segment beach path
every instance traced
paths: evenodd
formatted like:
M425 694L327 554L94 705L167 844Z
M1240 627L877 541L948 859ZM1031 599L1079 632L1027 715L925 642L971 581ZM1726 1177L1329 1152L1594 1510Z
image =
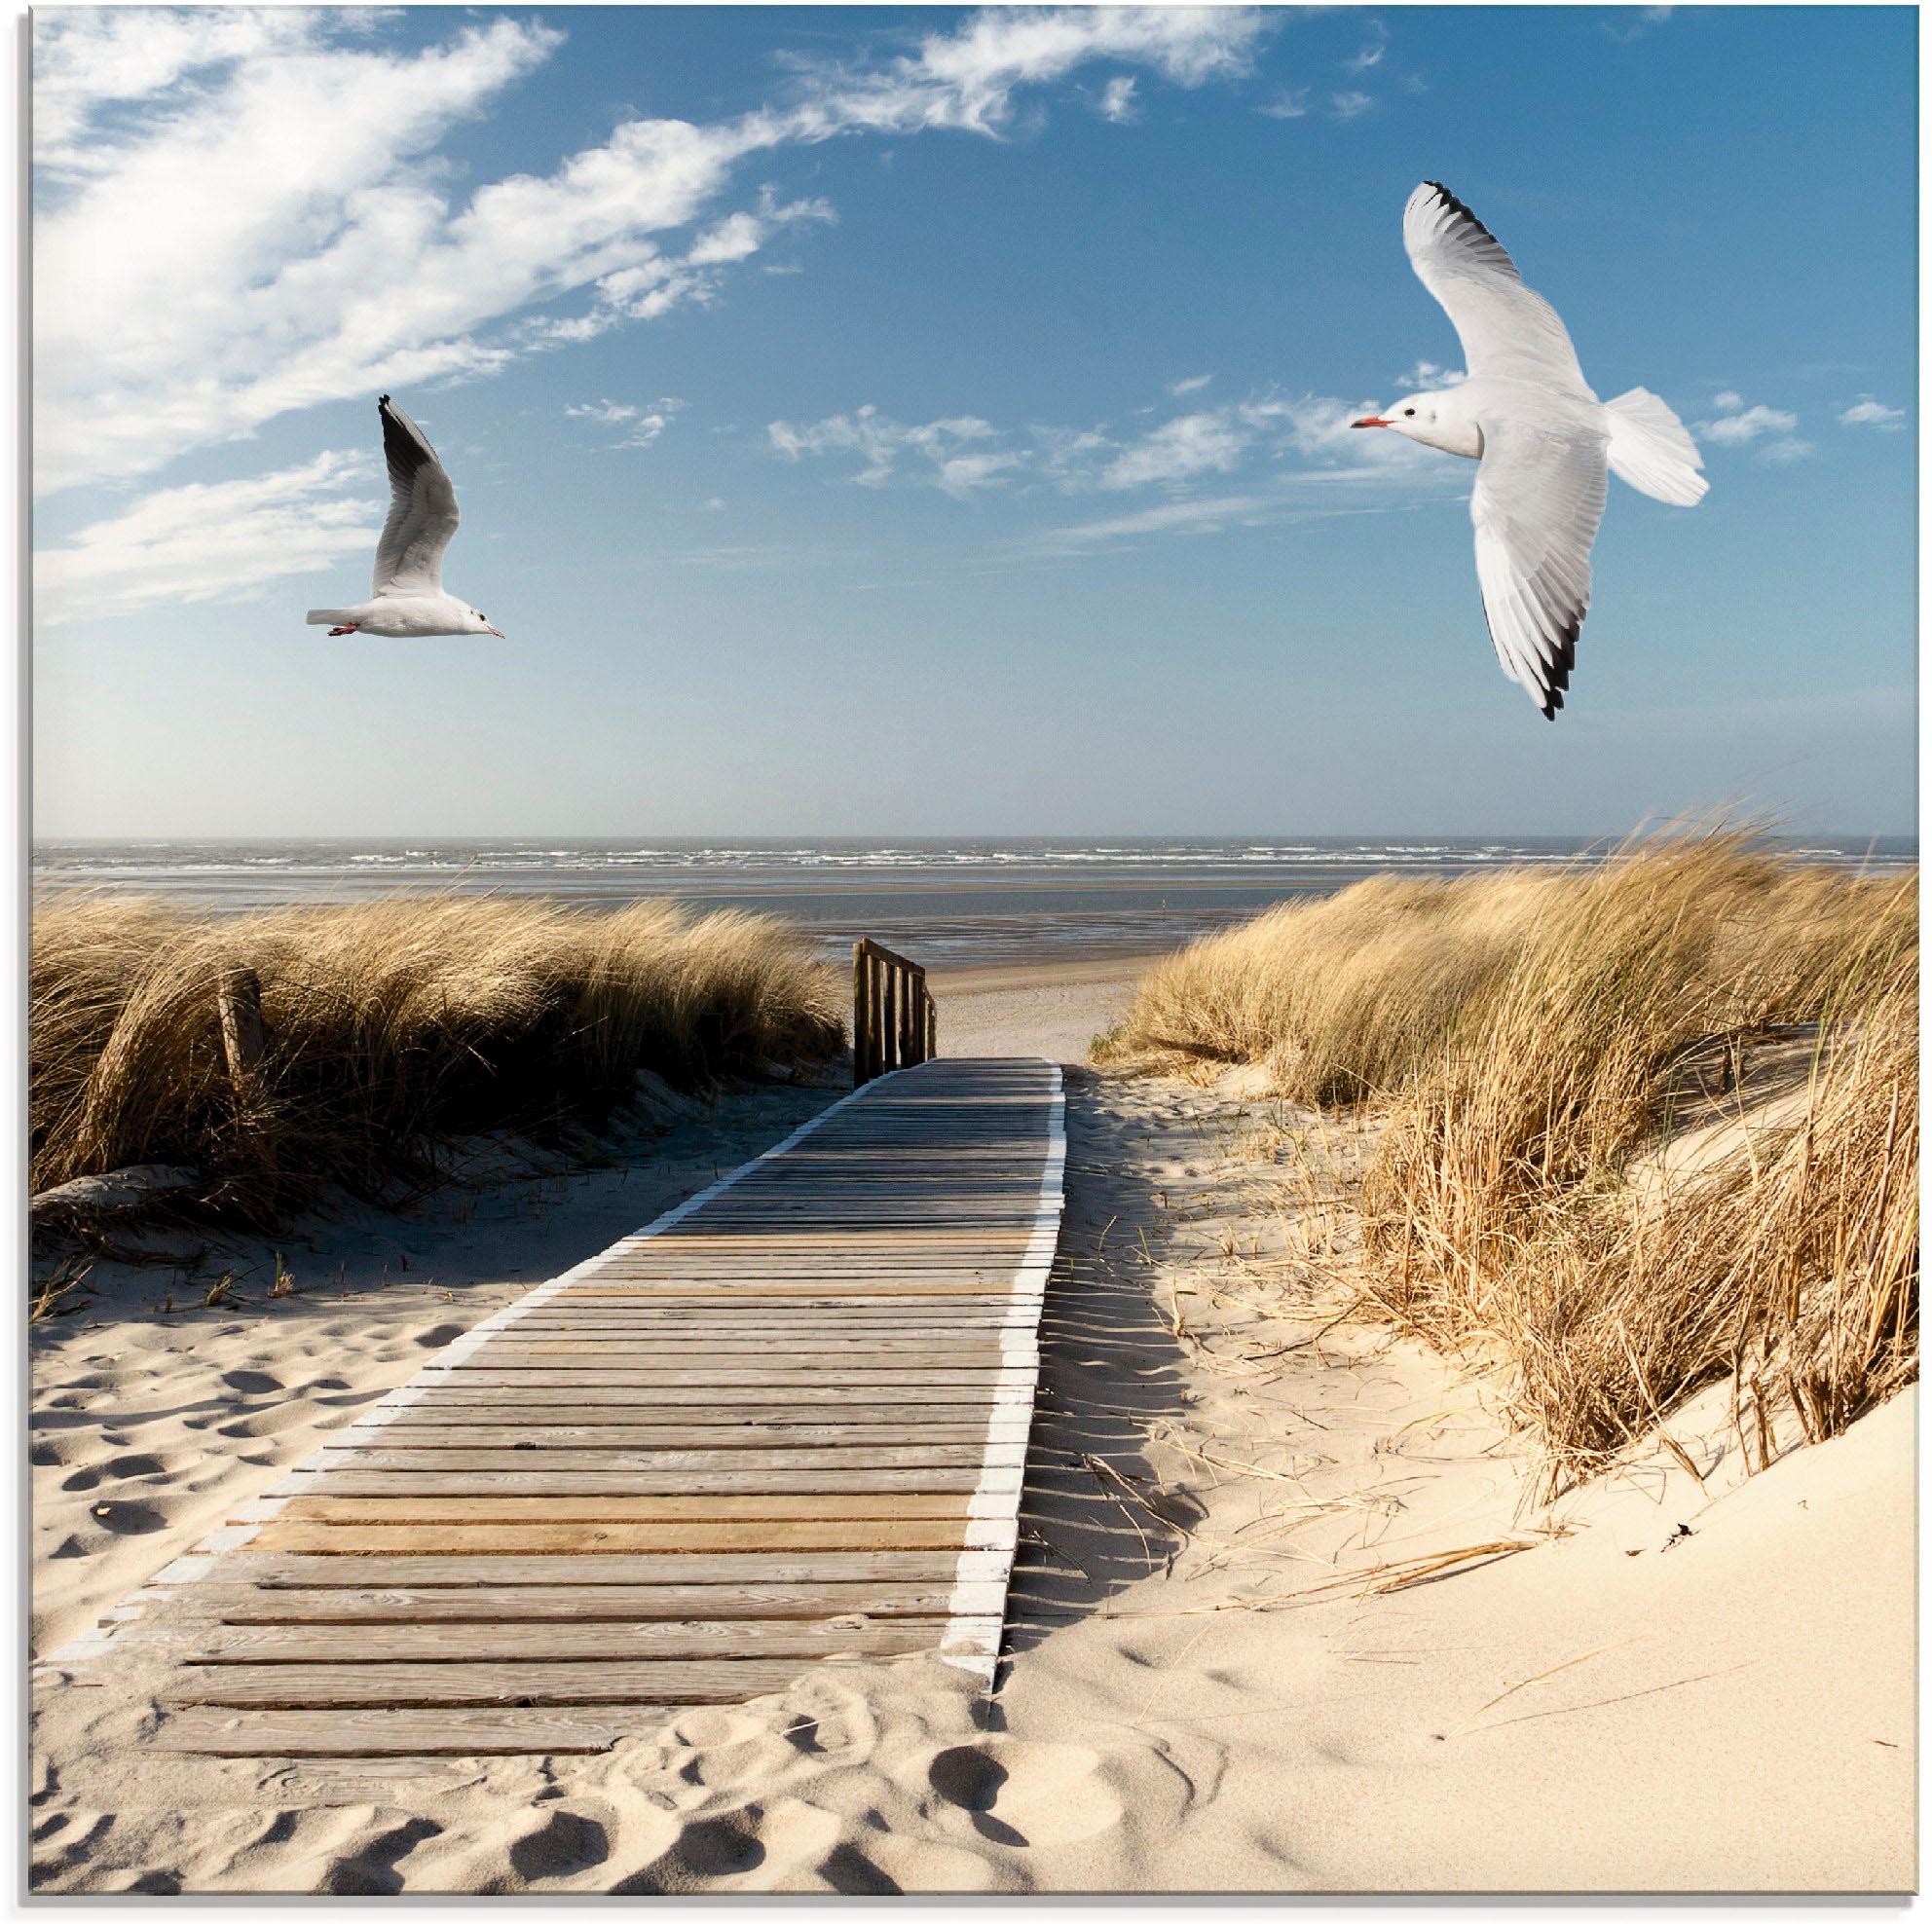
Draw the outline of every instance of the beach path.
M734 1703L789 1685L815 1658L932 1651L991 1681L998 1654L1037 1370L1037 1322L1060 1221L1065 1136L1059 1068L1036 1057L946 1058L873 1081L708 1190L480 1324L134 1596L102 1631L55 1660L111 1686L116 1653L141 1644L167 1652L157 1748L238 1757L491 1755L598 1751L678 1705Z

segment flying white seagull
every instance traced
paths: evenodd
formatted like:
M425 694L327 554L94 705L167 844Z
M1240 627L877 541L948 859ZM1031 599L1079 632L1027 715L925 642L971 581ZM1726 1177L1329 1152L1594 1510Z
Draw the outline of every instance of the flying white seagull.
M480 612L442 589L442 557L461 521L454 489L446 470L417 425L385 394L378 398L385 452L391 488L391 502L376 550L372 599L353 608L310 610L307 624L332 623L331 636L359 632L393 638L487 633L502 636Z
M1424 182L1409 199L1404 217L1404 243L1418 278L1447 312L1463 345L1468 378L1454 388L1412 395L1388 415L1356 420L1355 428L1387 427L1430 447L1481 461L1471 500L1478 578L1492 639L1505 674L1521 684L1548 720L1561 708L1591 589L1589 553L1605 502L1608 469L1648 496L1678 505L1694 505L1707 492L1700 454L1687 429L1663 400L1640 387L1603 403L1587 386L1563 322L1544 300L1525 285L1507 252L1466 205L1437 182Z

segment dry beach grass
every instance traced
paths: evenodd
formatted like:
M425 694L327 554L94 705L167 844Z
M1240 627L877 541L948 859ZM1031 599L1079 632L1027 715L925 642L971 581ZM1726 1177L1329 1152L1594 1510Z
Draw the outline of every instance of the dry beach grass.
M1307 1103L1364 1106L1382 1126L1360 1184L1359 1283L1384 1311L1440 1347L1496 1367L1510 1414L1539 1434L1558 1477L1599 1466L1687 1394L1728 1375L1743 1447L1766 1461L1783 1415L1814 1439L1835 1434L1915 1374L1917 1256L1915 878L1869 879L1782 858L1750 831L1721 825L1629 843L1601 865L1431 881L1376 880L1317 904L1288 906L1183 952L1150 974L1125 1022L1097 1051L1103 1061L1171 1071L1264 1063L1281 1092ZM1754 1050L1781 1054L1788 1100L1766 1104L1748 1071ZM1662 1149L1694 1117L1702 1141L1694 1158Z
M603 1125L634 1095L641 1070L687 1091L773 1062L823 1062L842 1048L838 980L778 923L731 912L694 918L668 905L641 904L608 915L492 898L390 899L356 906L306 906L218 917L116 897L56 896L35 905L31 965L32 1184L35 1191L126 1166L176 1165L199 1170L198 1200L240 1221L282 1222L334 1183L362 1198L397 1199L435 1180L440 1144L488 1129L543 1133ZM265 1048L258 1069L239 1081L230 1075L221 1043L217 984L239 967L259 977Z

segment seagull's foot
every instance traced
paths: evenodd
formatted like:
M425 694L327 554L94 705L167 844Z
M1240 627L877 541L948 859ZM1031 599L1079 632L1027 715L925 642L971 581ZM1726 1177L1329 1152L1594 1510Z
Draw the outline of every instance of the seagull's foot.
M335 637L358 632L357 626L351 625L332 628L328 632L331 637Z

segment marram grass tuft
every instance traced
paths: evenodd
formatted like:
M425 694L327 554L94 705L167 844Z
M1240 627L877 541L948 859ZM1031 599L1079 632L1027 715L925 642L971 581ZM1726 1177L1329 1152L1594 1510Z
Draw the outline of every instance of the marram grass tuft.
M777 922L731 912L693 917L669 905L644 904L607 914L496 898L393 898L356 906L304 906L233 915L199 914L119 897L50 894L35 905L30 977L31 1179L34 1191L131 1164L185 1164L203 1172L202 1201L245 1222L279 1223L337 1183L363 1197L392 1200L436 1180L439 1146L470 1133L603 1128L634 1096L640 1070L687 1091L770 1063L823 1063L842 1049L838 978ZM254 970L261 985L264 1050L258 1069L238 1088L222 1051L217 985L236 968Z

